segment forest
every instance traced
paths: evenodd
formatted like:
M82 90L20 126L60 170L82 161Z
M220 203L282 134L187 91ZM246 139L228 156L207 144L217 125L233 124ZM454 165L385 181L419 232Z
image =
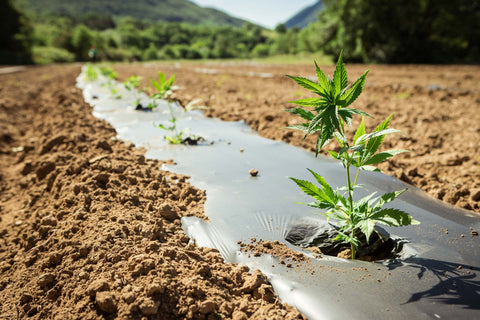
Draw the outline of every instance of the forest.
M10 0L1 3L2 29L8 35L0 40L0 64L42 64L88 60L88 49L96 46L99 61L136 61L186 59L213 59L236 58L245 59L281 55L295 55L305 53L333 55L343 49L346 53L345 59L366 63L478 63L480 58L480 1L474 0L447 1L417 0L398 1L376 0L326 0L317 20L302 29L288 28L282 23L272 31L247 22L241 27L236 26L157 21L120 16L92 14L74 15L37 14L31 11L23 11L13 5Z

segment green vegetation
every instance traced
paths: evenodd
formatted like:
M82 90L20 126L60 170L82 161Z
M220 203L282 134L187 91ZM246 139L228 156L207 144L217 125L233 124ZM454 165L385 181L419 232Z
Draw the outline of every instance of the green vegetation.
M92 82L98 79L98 72L97 68L90 64L89 63L86 67L85 74L85 79L90 82Z
M172 101L171 96L172 92L177 88L173 84L176 75L172 75L167 81L164 74L160 71L158 73L158 81L151 79L151 82L154 88L157 92L153 93L150 97L152 99L152 103L148 107L149 109L153 109L157 107L157 100L162 99L166 101L169 109L169 113L170 117L168 125L158 124L157 127L170 132L170 135L165 137L169 144L181 144L187 141L190 144L197 144L198 141L203 140L203 138L197 135L190 134L189 129L181 130L179 131L177 127L177 122L178 118L176 117L175 112L171 105L175 101ZM183 113L197 109L203 109L203 106L196 106L197 100L193 100L183 108Z
M339 234L335 240L350 244L352 259L355 259L356 252L361 247L369 244L372 235L376 230L376 224L399 227L420 223L401 210L382 207L403 193L406 189L399 191L385 194L380 197L375 197L375 192L357 201L353 197L355 189L359 187L358 178L361 170L372 170L379 171L373 165L384 161L406 150L392 150L377 152L386 135L400 131L388 128L391 115L371 133L365 133L364 115L370 117L366 112L349 107L362 92L368 71L361 76L349 87L347 74L341 54L337 63L333 78L327 77L321 70L315 61L316 71L319 83L300 77L289 76L301 86L320 96L316 98L302 99L290 102L301 106L286 111L302 117L306 122L288 128L302 130L306 137L311 134L318 134L316 145L316 154L335 137L340 148L339 152L329 151L330 155L335 159L341 160L346 172L347 187L347 196L342 193L343 188L334 190L321 175L309 169L319 185L303 180L291 178L307 195L313 197L316 201L306 205L324 210L327 217L336 219L339 223ZM348 141L345 129L345 124L352 129L352 118L356 115L361 115L363 120L355 132L352 142ZM352 181L351 166L358 168L354 180Z
M34 63L43 64L54 62L89 61L88 52L93 45L98 50L97 61L139 61L189 59L267 59L278 56L302 57L314 54L318 56L333 56L343 48L349 54L345 57L354 62L381 63L480 63L480 2L468 0L451 1L413 0L404 1L370 0L324 0L301 12L293 19L294 27L288 29L286 24L280 24L273 30L267 30L252 24L237 20L215 10L201 8L188 0L138 1L106 1L14 0L24 13L11 6L12 0L8 0L1 5L5 36L0 41L0 61L7 63L27 63L32 56ZM312 12L319 12L318 19L312 22Z
M345 57L352 61L365 62L400 63L480 63L480 2L469 0L414 0L400 1L378 0L324 0L325 9L320 13L318 22L312 23L305 29L301 31L300 37L309 37L313 34L317 34L316 40L312 38L310 42L314 49L321 49L327 54L334 54L343 49L350 54Z

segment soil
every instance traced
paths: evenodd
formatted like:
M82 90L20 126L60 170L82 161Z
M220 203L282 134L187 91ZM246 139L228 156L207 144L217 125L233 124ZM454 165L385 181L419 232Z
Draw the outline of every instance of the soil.
M380 165L381 170L421 189L436 198L461 208L480 213L480 66L433 66L411 65L386 66L376 65L347 65L350 79L354 80L366 70L370 68L364 92L352 106L370 113L375 119L366 119L367 130L372 130L390 114L394 113L390 127L401 130L403 134L390 135L385 140L383 148L406 149L412 152L399 155L387 162ZM282 128L299 122L299 118L281 110L294 107L286 101L310 97L309 93L284 75L287 74L314 78L315 74L313 62L309 65L273 65L233 62L228 63L212 62L200 64L186 63L162 64L114 65L122 80L131 75L144 76L144 85L149 85L149 78L156 78L158 70L164 72L167 77L176 74L176 84L182 88L173 95L185 104L200 97L201 103L209 108L204 111L208 117L216 117L229 121L245 120L251 128L268 138L279 140L313 151L313 139L304 140L301 132ZM333 74L334 66L320 67L328 74ZM335 144L331 143L326 150L335 150ZM354 128L360 122L354 122Z
M188 177L160 170L161 163L174 161L145 160L144 151L115 138L116 132L109 124L93 117L91 107L85 103L80 90L75 87L75 79L81 70L78 65L31 67L16 72L0 74L0 319L300 319L304 318L296 309L279 302L265 276L257 270L224 262L217 250L197 247L181 230L180 217L193 215L204 218L205 192L192 187L188 182Z

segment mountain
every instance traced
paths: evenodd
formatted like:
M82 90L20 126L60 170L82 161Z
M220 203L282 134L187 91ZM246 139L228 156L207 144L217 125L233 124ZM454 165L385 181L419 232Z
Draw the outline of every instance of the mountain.
M226 25L239 27L245 24L245 20L239 19L231 16L219 10L201 7L194 3L187 0L83 0L15 0L15 2L20 8L31 11L41 15L51 14L73 16L80 16L93 13L99 15L109 15L119 17L131 17L139 19L145 19L153 21L178 22L185 22L195 24L220 25Z
M324 7L322 1L318 1L318 2L310 6L305 8L296 14L285 23L287 28L297 27L301 29L306 27L310 23L318 19L318 14Z

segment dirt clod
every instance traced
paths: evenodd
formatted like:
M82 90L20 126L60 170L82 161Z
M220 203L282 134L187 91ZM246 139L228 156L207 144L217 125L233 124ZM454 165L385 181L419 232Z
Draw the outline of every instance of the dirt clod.
M116 312L117 306L115 299L115 296L110 292L98 292L95 298L95 302L99 309L104 312L108 313L112 313Z
M256 169L251 169L249 172L249 173L252 177L256 177L258 175L259 171Z

